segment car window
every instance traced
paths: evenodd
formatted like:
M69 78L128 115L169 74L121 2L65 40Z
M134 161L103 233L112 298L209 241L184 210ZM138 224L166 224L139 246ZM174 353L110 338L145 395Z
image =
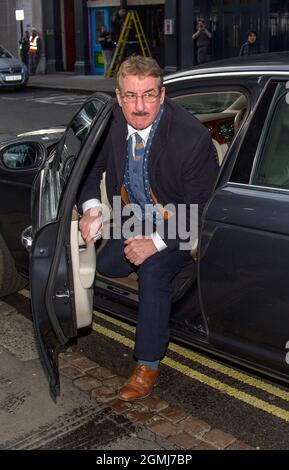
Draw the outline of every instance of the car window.
M196 114L219 113L224 111L235 103L242 96L241 93L233 91L222 92L218 92L200 93L189 95L181 96L173 98L174 101L192 113Z
M0 58L6 59L7 58L12 58L11 54L5 49L1 46L0 47Z
M71 172L85 139L93 124L97 115L105 105L104 101L96 98L86 103L74 117L66 131L59 145L51 168L49 167L44 170L41 198L41 209L39 212L41 215L41 220L38 222L40 227L50 222L56 218L60 199L67 183Z
M218 90L195 93L191 93L184 95L172 97L172 100L187 110L203 123L210 131L215 150L216 159L220 166L221 166L231 143L238 132L243 122L248 110L247 100L246 95L236 90Z
M285 84L279 84L276 91L264 128L263 136L261 136L260 143L257 152L249 184L289 189L289 101L287 97L289 91L285 88Z
M57 156L54 162L54 170L58 171L60 180L61 188L62 190L67 181L76 159L80 150L81 146L91 127L95 117L103 106L103 102L97 99L95 99L86 103L74 117L67 130L57 152Z
M287 129L286 106L289 112L289 106L286 102L286 89L284 83L272 80L268 84L257 105L247 131L238 152L237 158L233 165L230 181L235 183L264 185L272 186L273 177L277 177L277 169L280 165L284 151L284 140L287 136L279 133L276 127L282 122L283 131ZM282 114L278 122L278 106Z

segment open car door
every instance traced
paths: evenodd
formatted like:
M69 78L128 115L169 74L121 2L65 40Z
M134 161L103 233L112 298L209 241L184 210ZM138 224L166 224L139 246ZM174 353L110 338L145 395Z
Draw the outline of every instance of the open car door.
M77 190L86 167L92 155L96 159L101 147L99 140L108 126L114 100L106 94L94 94L73 118L57 148L55 157L47 162L35 181L32 198L32 218L33 222L31 235L30 272L32 308L33 320L38 347L44 368L48 375L51 393L54 398L60 393L58 362L58 354L65 350L70 340L77 336L77 329L90 325L92 318L92 301L95 272L95 251L94 244L86 245L78 234L78 214L75 208ZM23 237L28 240L27 230Z

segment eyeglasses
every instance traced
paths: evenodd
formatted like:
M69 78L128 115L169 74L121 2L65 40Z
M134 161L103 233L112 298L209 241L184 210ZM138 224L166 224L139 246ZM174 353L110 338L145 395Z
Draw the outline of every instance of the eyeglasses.
M152 103L156 101L160 94L160 93L151 92L147 92L142 95L138 95L134 93L127 93L121 96L124 102L129 103L133 103L137 102L137 99L140 98L145 102L148 103Z

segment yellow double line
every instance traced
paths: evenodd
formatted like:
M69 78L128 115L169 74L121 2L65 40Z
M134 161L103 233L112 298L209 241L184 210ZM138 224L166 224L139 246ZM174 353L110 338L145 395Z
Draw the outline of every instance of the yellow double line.
M275 406L250 394L237 389L210 376L206 375L167 356L163 359L162 363L186 376L253 407L259 410L263 411L281 419L289 423L289 411L285 409ZM280 398L285 401L289 402L289 392L256 378L252 377L227 366L221 364L203 356L171 342L168 349L169 352L175 353L200 365L234 379L242 383L250 386L258 390L262 390L272 396ZM93 330L131 349L134 347L134 342L125 336L101 325L93 323ZM100 312L94 311L94 315L117 327L134 334L135 328L120 320L117 320ZM26 289L18 292L26 297L30 297L30 293Z
M168 357L164 357L162 363L183 374L206 385L258 409L273 415L285 421L289 422L289 411L273 405L267 402L249 394L241 391L218 380L197 371L179 362ZM251 377L230 367L223 365L191 351L176 344L171 342L169 346L168 351L176 353L184 358L189 359L203 366L233 378L245 384L287 401L289 401L289 392L283 390L275 386L256 378ZM93 323L93 330L126 346L133 350L134 342L126 337L97 324ZM110 323L134 334L135 328L125 323L98 312L94 311L95 315Z

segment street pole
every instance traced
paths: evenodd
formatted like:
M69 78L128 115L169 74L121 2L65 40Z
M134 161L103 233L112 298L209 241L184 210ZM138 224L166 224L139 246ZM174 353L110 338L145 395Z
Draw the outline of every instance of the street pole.
M20 24L20 30L21 40L23 37L23 26L24 14L24 10L15 10L15 14L16 22L19 22Z
M193 43L192 36L194 25L194 1L180 0L166 0L165 5L165 72L169 73L178 70L191 67L193 63Z
M178 0L178 20L179 18L178 36L177 40L178 40L178 69L188 68L192 66L194 61L194 42L192 39L192 35L194 31L194 1L187 2L187 0Z

